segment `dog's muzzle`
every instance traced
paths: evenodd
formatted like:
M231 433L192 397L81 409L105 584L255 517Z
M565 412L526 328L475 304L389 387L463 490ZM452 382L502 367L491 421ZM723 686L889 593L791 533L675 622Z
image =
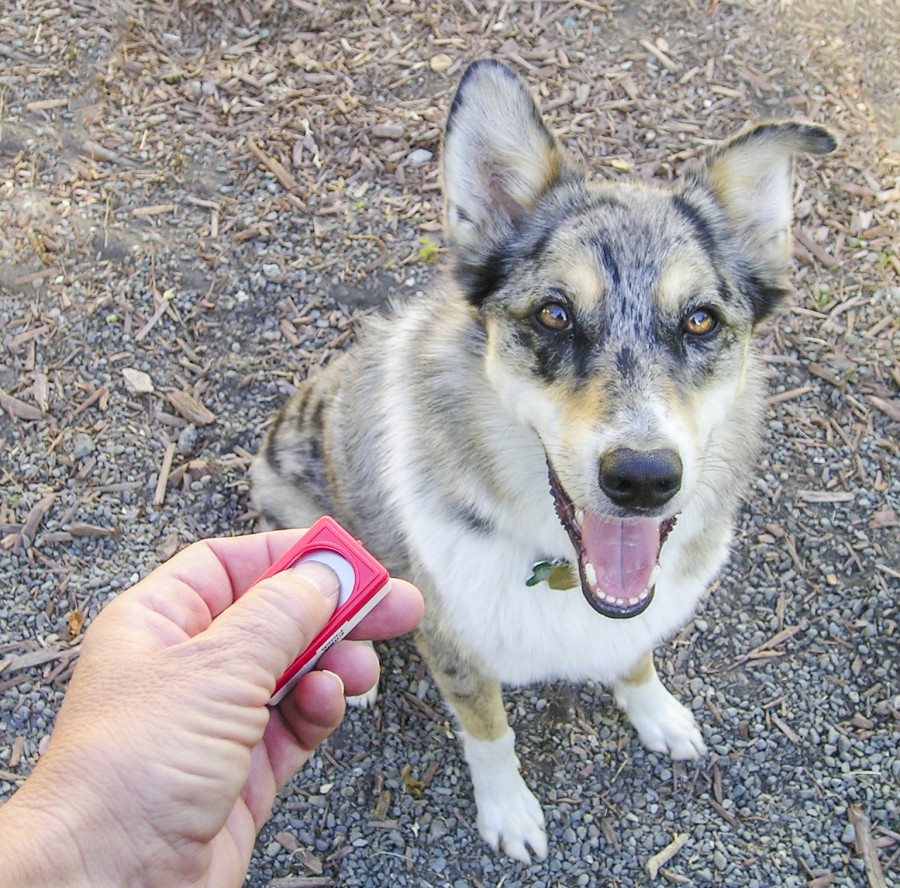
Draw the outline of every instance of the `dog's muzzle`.
M590 605L604 616L623 619L637 616L649 606L655 590L661 548L676 522L675 516L663 519L648 517L617 518L588 511L579 507L569 498L548 460L549 480L556 511L578 554L579 572L583 594ZM638 512L658 508L674 496L681 484L681 462L673 451L652 451L644 453L619 449L601 460L601 486L615 504Z

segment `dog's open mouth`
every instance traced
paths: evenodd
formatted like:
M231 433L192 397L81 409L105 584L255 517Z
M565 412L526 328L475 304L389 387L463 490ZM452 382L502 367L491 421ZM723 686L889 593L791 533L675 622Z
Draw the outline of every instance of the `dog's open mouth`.
M661 520L650 518L616 518L588 512L575 505L567 496L555 472L548 464L550 483L556 511L578 554L580 579L583 593L589 604L602 615L613 618L631 618L643 612L651 602L659 569L659 557L662 546L677 521L675 516Z

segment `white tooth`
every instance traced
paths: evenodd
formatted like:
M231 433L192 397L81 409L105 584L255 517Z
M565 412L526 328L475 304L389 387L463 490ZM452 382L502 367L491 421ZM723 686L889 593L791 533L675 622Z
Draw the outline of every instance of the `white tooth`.
M647 587L647 591L652 588L653 588L659 576L660 572L660 566L658 563L653 569L649 578Z
M642 601L647 598L650 594L651 589L650 588L646 588L640 595L638 598L639 601Z
M585 514L584 510L580 509L576 509L575 514L575 519L576 523L579 527L583 527L585 519Z
M587 582L592 590L596 589L597 585L597 577L596 570L592 563L588 562L584 562L584 571Z
M635 605L639 603L641 599L639 595L634 597L630 597L629 600L629 604L631 605Z

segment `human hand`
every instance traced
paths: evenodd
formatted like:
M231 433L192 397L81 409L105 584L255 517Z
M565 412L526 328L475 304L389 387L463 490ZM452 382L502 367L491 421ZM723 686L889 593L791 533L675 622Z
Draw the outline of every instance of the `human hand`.
M25 784L0 811L0 871L16 885L236 886L242 884L258 830L269 816L277 792L342 720L345 696L366 693L378 679L378 662L369 647L345 641L333 646L276 709L266 706L277 679L327 622L338 601L337 577L317 563L305 563L251 587L252 583L301 536L298 530L195 543L110 603L91 624L46 752ZM416 588L395 579L388 595L350 636L375 640L409 632L420 620L423 604Z

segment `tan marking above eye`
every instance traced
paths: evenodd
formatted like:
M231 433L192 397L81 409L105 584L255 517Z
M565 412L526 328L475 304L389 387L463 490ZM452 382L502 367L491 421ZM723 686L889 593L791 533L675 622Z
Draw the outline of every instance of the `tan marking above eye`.
M694 336L702 336L711 333L718 325L718 321L711 311L702 308L694 311L685 319L683 326L684 333Z
M709 260L696 245L687 244L678 253L667 260L657 284L655 298L662 312L683 313L690 306L703 307L702 294L714 294L717 289L717 280Z

